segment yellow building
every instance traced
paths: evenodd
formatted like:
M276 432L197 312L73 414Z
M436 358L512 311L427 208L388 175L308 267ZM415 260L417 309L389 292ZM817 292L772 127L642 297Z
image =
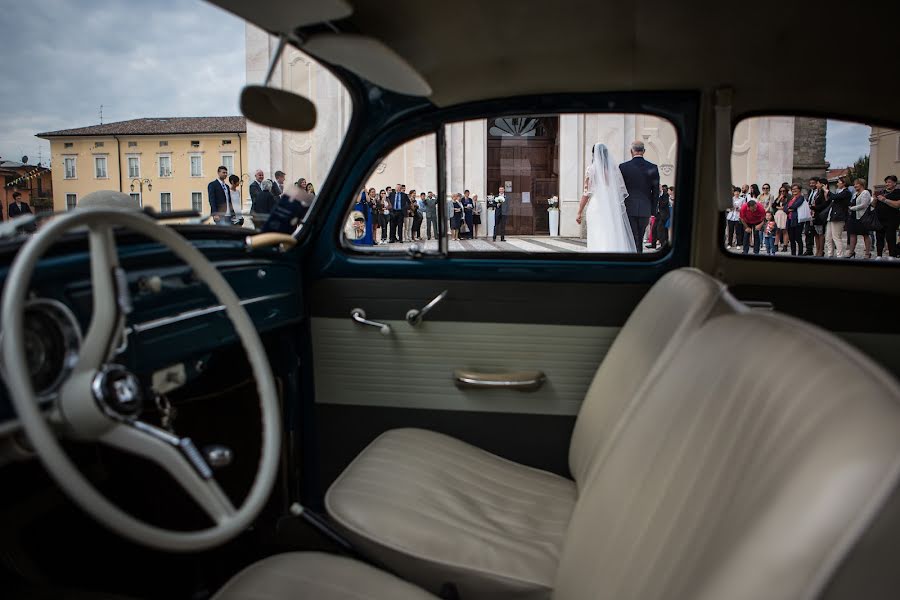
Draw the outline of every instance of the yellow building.
M882 128L873 126L869 140L870 146L869 187L873 189L883 188L885 176L894 175L900 177L900 131Z
M247 164L246 120L242 117L187 117L183 118L145 118L65 130L41 133L36 136L50 141L53 170L54 211L64 211L76 207L80 198L93 191L114 190L129 193L143 205L161 212L193 209L205 213L209 211L206 185L216 177L218 167L222 165L242 179L241 197L248 201L251 178Z

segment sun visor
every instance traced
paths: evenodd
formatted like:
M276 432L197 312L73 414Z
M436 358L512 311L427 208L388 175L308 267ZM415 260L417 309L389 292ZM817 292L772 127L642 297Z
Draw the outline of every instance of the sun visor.
M345 0L258 0L252 3L245 0L209 0L214 4L265 30L276 33L290 33L299 27L342 19L352 15L353 9Z
M302 46L302 50L329 63L341 66L385 89L399 93L416 96L430 96L432 92L430 85L408 62L379 40L370 37L352 34L324 33L314 35L307 39Z
M268 127L293 131L309 131L313 129L316 123L317 113L315 106L310 100L291 92L259 85L247 85L242 91L240 99L240 108L243 115L252 122Z

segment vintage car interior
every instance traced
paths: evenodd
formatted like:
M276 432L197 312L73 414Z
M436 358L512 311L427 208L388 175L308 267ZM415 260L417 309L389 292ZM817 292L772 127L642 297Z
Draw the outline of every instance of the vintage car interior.
M896 33L889 25L854 50L831 52L802 41L846 14L846 4L757 2L748 6L661 2L413 2L409 0L211 0L217 5L320 61L350 92L353 115L333 166L302 223L291 233L258 233L239 228L177 223L119 203L116 191L46 222L35 233L0 237L2 380L0 409L0 594L3 598L288 600L309 598L582 599L871 599L900 597L900 378L897 263L789 257L766 260L725 251L723 236L733 131L744 118L766 115L828 117L899 129ZM445 229L433 249L386 253L354 251L343 240L348 209L382 155L417 137L434 135L440 207L448 194L446 125L495 116L587 113L648 114L668 121L677 136L678 179L671 248L638 256L453 252ZM310 130L322 116L310 100L267 84L244 89L241 108L250 121L285 130ZM862 1L861 18L896 24L900 5ZM871 56L886 57L885 74L857 72Z

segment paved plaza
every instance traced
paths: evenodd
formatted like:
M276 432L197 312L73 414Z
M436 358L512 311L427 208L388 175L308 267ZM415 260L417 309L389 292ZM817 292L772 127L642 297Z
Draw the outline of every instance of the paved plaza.
M570 237L551 237L546 235L540 236L506 236L506 241L494 241L489 237L483 237L449 242L449 252L490 252L494 251L540 253L558 253L587 252L586 239ZM395 252L406 250L414 243L418 244L428 251L438 251L437 240L428 241L378 244L373 248L378 251ZM648 248L644 252L652 252Z

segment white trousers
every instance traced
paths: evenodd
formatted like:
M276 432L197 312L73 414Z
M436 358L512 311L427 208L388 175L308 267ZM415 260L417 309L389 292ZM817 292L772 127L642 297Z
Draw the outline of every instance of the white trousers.
M826 226L825 230L824 251L826 257L844 257L845 245L843 236L845 227L845 223L841 221L829 221Z

